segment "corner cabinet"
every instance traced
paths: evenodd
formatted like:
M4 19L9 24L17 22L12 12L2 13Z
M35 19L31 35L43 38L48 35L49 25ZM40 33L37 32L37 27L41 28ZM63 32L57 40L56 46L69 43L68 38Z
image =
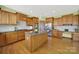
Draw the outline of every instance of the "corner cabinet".
M0 24L16 24L16 13L12 13L7 11L1 10L0 11Z

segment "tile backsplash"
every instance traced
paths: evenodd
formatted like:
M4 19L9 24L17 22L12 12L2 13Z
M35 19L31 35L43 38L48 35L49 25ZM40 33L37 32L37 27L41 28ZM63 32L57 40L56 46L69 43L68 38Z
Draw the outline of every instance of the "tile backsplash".
M65 31L65 29L68 29L68 31L73 32L75 32L75 29L77 29L77 26L55 26L54 29L57 29L61 31Z
M12 31L16 30L15 29L15 26L11 25L0 25L0 32Z

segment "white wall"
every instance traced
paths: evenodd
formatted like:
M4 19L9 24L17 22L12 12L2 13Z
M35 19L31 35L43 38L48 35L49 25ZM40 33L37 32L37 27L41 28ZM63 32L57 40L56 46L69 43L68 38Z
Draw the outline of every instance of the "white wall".
M69 29L69 31L74 32L77 27L78 26L55 26L54 29L59 29L57 30L64 31L65 29Z

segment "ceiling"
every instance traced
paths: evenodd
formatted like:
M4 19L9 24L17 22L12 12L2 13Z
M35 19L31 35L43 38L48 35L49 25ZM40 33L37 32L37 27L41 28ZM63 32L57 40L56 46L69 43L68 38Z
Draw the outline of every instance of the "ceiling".
M22 12L31 16L37 16L42 19L46 17L50 17L48 16L52 17L51 16L55 17L59 17L63 15L73 13L78 11L79 9L79 5L7 5L5 6L13 9L14 9L14 10Z

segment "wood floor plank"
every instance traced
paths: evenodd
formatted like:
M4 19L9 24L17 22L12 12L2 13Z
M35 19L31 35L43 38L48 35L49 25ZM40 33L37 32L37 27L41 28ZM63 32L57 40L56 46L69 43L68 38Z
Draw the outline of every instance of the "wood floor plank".
M48 40L48 42L43 45L33 52L31 53L34 54L45 54L58 53L58 54L61 53L79 53L79 42L75 42L70 39L66 38L60 39L52 37L51 36ZM10 45L0 48L0 53L3 54L30 54L31 52L27 49L25 44L25 40L21 41L20 41L16 43Z

